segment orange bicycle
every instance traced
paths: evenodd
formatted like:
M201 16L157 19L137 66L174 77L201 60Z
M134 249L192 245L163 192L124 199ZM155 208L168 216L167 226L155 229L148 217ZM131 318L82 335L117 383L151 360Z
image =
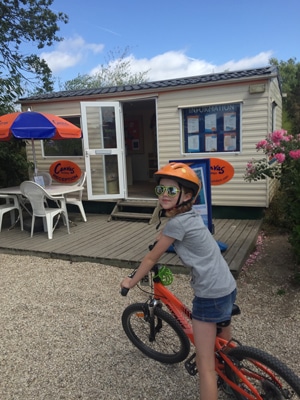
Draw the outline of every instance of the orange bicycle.
M185 366L190 375L197 374L195 358L195 353L190 356L190 344L194 342L191 320L192 316L190 309L165 287L173 281L173 275L169 269L156 264L148 275L144 278L151 289L151 293L142 288L143 282L138 285L141 289L150 295L148 301L129 305L122 314L122 326L130 341L147 356L162 363L178 363L185 360ZM215 343L215 368L218 378L218 387L233 395L239 400L269 400L300 399L300 378L283 363L271 355L259 349L242 345L234 339L228 342L217 335ZM239 307L234 305L232 315L236 315L240 313ZM127 295L128 289L122 288L121 293L123 297ZM218 333L223 327L218 326ZM163 309L164 304L167 310Z

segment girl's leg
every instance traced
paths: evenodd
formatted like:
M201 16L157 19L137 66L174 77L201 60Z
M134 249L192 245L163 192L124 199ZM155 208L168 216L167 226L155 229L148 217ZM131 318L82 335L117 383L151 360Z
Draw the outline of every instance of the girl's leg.
M220 334L218 334L218 336L228 341L232 339L231 326L231 325L226 326L228 327L222 327L222 330Z
M215 369L215 359L214 352L216 333L216 323L205 322L193 319L192 321L196 352L196 361L199 374L200 392L200 400L217 400L218 395L217 390L217 383Z

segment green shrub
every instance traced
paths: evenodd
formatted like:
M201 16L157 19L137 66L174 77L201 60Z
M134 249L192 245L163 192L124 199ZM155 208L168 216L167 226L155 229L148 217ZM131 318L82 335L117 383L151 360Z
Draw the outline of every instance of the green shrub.
M278 179L280 183L279 189L273 200L272 208L269 213L268 217L275 221L277 217L276 223L288 230L289 234L289 239L296 257L297 264L300 264L300 134L294 135L289 135L286 130L281 129L270 134L256 145L256 150L264 152L265 158L257 160L253 159L246 166L245 180L249 182L264 179Z
M7 187L19 185L24 180L28 179L28 170L30 165L27 161L25 145L26 145L25 141L13 139L8 142L0 142L0 187Z

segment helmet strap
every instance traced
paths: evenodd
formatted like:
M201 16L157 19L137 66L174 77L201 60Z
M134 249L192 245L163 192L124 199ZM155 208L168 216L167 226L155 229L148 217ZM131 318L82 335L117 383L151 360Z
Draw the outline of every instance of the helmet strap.
M161 218L165 216L165 210L163 209L162 208L159 212L158 216L159 220L159 221L156 227L156 230L158 230L160 226L162 221L161 222Z
M180 194L177 200L177 202L174 208L176 208L180 205L180 201L182 196L182 186L178 181L178 185L180 190Z

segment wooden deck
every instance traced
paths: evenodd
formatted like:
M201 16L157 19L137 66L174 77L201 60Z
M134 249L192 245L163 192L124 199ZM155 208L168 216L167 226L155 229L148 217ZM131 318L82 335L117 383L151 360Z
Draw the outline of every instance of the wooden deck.
M5 253L33 255L50 258L66 259L72 261L88 261L126 268L136 267L147 251L149 244L153 243L157 233L155 223L150 225L145 222L126 221L114 220L108 222L108 215L100 214L88 214L86 223L82 222L79 214L70 214L71 223L70 228L72 234L68 235L66 229L63 225L56 229L51 240L47 239L47 233L37 231L31 239L28 231L21 231L18 225L9 231L7 228L9 220L4 223L0 237L0 252ZM233 274L237 276L240 269L243 265L249 254L254 248L261 225L261 220L256 220L215 219L213 223L215 228L215 239L226 244L228 248L223 254L228 263ZM176 254L170 253L164 255L160 262L171 267L174 272L183 272L187 271L183 266Z

